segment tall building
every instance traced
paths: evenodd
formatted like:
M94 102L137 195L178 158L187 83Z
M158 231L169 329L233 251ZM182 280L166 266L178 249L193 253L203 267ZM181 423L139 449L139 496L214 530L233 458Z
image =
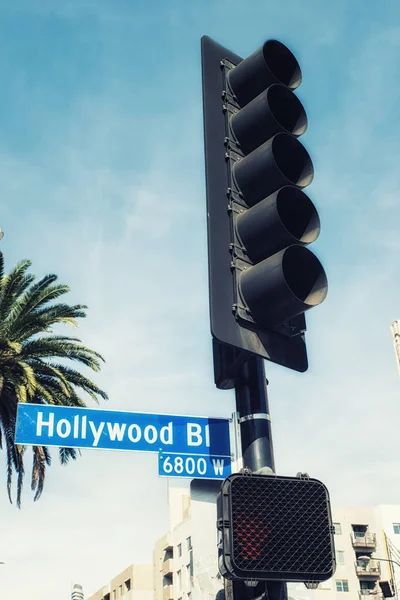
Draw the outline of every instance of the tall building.
M138 565L132 564L116 576L107 584L90 596L88 600L152 600L153 596L153 569L152 565Z
M389 582L393 589L396 600L400 600L400 505L383 505L375 507L332 507L333 515L337 567L333 578L319 584L318 589L307 589L303 583L289 585L289 596L291 600L366 600L366 596L379 600L383 597L379 582ZM199 518L191 511L190 498L182 495L182 517L180 522L172 522L170 531L157 542L154 549L154 600L204 600L215 597L215 593L222 587L223 582L218 576L216 556L216 542L211 553L198 552L199 529L203 532L203 537L214 538L216 522L215 512L201 513L201 523L194 522Z
M216 520L216 498L221 486L221 481L208 481L194 480L190 488L169 488L170 530L156 542L153 555L154 575L154 600L215 600L217 593L223 586L223 581L219 573L216 558L217 539Z
M191 501L188 489L169 489L170 518L171 530L156 542L153 555L154 581L154 600L172 600L184 597L190 600L193 588L193 559L192 536Z
M82 586L78 584L74 584L73 589L71 595L71 600L84 600L84 597L83 590Z
M380 581L385 581L391 583L396 599L400 591L399 585L400 573L400 536L400 505L382 505L377 507L339 507L333 508L333 517L335 533L335 543L337 567L333 578L320 584L317 590L308 592L297 585L290 586L290 594L293 598L319 600L347 600L366 600L366 595L375 598L382 598Z

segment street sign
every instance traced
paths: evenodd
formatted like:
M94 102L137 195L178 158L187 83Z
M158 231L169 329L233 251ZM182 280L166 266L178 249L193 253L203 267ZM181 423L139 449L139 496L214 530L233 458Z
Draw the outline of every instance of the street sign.
M17 444L85 448L91 448L148 452L161 452L182 455L230 457L229 420L213 418L117 411L98 409L66 407L20 403L18 407L15 440ZM190 460L187 466L192 469ZM204 468L200 463L200 471Z
M176 477L187 477L197 479L225 479L232 471L232 461L231 456L224 456L210 455L200 456L196 454L189 455L181 454L159 452L158 469L159 476Z

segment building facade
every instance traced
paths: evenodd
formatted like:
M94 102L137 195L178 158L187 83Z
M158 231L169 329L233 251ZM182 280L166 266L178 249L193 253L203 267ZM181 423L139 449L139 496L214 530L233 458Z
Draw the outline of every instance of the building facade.
M322 600L326 599L350 597L358 600L362 600L367 596L381 596L379 581L392 581L395 588L400 575L399 568L396 564L396 554L400 545L400 505L394 506L362 507L339 507L333 510L335 533L335 543L337 566L336 573L332 579L320 585L318 597Z
M138 565L132 564L120 573L104 586L91 596L87 600L152 600L153 596L153 565Z
M156 542L153 555L154 585L154 598L158 600L172 600L185 597L187 600L191 599L193 584L193 559L192 538L191 499L187 488L178 489L171 489L169 501L171 530Z
M332 512L335 531L335 544L337 567L333 578L320 584L317 589L307 589L303 583L289 585L289 599L294 600L366 600L367 595L372 599L380 600L383 596L379 582L389 582L393 589L396 600L400 600L400 505L389 506L384 505L376 507L334 507ZM209 578L205 579L206 569L198 576L202 558L196 550L198 536L195 532L202 528L204 537L213 536L216 528L215 516L211 511L206 519L201 512L201 522L197 523L190 505L190 497L182 496L181 505L182 519L179 523L175 522L168 533L156 543L154 551L154 600L202 600L215 597L215 592L223 583L216 574L216 542L214 548L212 562L209 567Z

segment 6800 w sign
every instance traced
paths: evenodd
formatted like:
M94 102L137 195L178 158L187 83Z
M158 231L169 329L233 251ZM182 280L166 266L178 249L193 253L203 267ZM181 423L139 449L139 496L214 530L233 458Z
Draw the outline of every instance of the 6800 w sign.
M165 453L159 452L159 476L201 478L214 479L225 479L231 472L231 457L223 456L216 456L208 455L204 456L183 454Z

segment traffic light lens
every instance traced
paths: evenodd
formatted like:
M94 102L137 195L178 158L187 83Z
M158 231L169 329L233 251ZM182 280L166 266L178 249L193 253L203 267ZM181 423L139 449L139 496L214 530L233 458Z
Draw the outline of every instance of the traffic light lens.
M277 135L273 138L272 145L272 151L276 164L278 168L288 181L301 188L305 187L310 184L313 178L313 166L309 155L302 144L295 138L288 134L282 133Z
M265 62L271 72L279 82L291 89L295 89L301 84L302 76L300 67L296 59L289 49L281 43L275 40L268 40L263 47L263 53Z
M295 245L285 249L282 259L282 268L284 277L289 288L296 297L307 306L307 309L320 304L325 298L327 294L327 280L325 272L320 262L312 252L303 246Z

